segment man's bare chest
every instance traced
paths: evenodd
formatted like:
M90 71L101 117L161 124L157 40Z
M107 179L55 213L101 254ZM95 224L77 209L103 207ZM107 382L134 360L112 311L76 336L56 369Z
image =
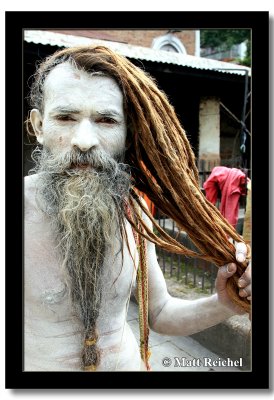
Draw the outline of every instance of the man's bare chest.
M65 268L62 264L62 259L50 224L38 211L34 210L31 212L26 212L25 223L24 247L25 251L24 276L25 288L25 301L32 304L31 310L39 315L42 311L51 320L57 320L71 316L72 308L69 295L70 289ZM138 257L134 240L130 226L127 229L130 251L124 243L122 253L121 248L121 241L114 236L112 245L107 248L104 261L102 267L102 282L103 286L101 308L101 315L107 316L116 314L122 312L126 302L135 286Z

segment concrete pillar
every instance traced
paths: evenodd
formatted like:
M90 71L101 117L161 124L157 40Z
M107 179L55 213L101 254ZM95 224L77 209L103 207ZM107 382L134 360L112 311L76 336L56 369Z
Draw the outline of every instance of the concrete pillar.
M212 165L219 165L220 161L220 108L219 99L215 97L202 97L200 101L199 114L199 161L204 160Z

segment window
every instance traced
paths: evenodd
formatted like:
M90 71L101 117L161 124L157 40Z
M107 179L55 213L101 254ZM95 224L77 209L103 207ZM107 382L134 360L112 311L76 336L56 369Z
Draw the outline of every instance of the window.
M168 34L154 38L152 44L152 48L156 50L161 50L165 51L174 52L185 54L187 54L186 50L182 42L176 37L173 34L169 33Z

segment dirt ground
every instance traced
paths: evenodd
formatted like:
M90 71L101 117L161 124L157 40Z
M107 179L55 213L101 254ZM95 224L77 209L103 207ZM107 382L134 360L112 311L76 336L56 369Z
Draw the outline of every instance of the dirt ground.
M167 286L169 292L172 296L185 299L189 299L189 300L203 297L210 296L211 294L209 290L207 291L202 291L201 289L185 285L184 283L179 281L174 277L165 276L165 278Z

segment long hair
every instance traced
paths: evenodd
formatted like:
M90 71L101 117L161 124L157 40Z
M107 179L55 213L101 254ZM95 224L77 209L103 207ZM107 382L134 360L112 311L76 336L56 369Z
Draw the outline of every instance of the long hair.
M249 312L250 305L247 299L238 297L237 281L248 264L236 262L234 245L230 242L229 238L239 242L244 240L221 214L216 207L206 199L199 186L198 172L193 151L173 108L166 96L157 86L152 77L122 56L103 46L80 46L82 47L69 48L56 52L41 63L35 74L30 96L31 106L37 108L43 113L44 81L51 70L57 65L64 62L70 62L77 68L90 72L102 72L116 80L124 96L124 106L128 122L127 145L125 156L125 163L130 164L134 185L131 191L129 205L131 212L124 214L135 230L157 245L164 249L175 253L210 261L218 267L234 261L237 265L237 272L228 280L227 289L232 300ZM146 194L155 205L165 214L174 220L179 228L187 233L198 251L191 250L165 232L157 223L151 214L144 206L135 192L135 188ZM143 220L138 211L139 206L149 218L158 232L157 235ZM138 224L142 224L143 230L138 229ZM248 245L248 259L250 256L250 249ZM128 216L133 214L134 218ZM31 128L29 123L29 132Z

